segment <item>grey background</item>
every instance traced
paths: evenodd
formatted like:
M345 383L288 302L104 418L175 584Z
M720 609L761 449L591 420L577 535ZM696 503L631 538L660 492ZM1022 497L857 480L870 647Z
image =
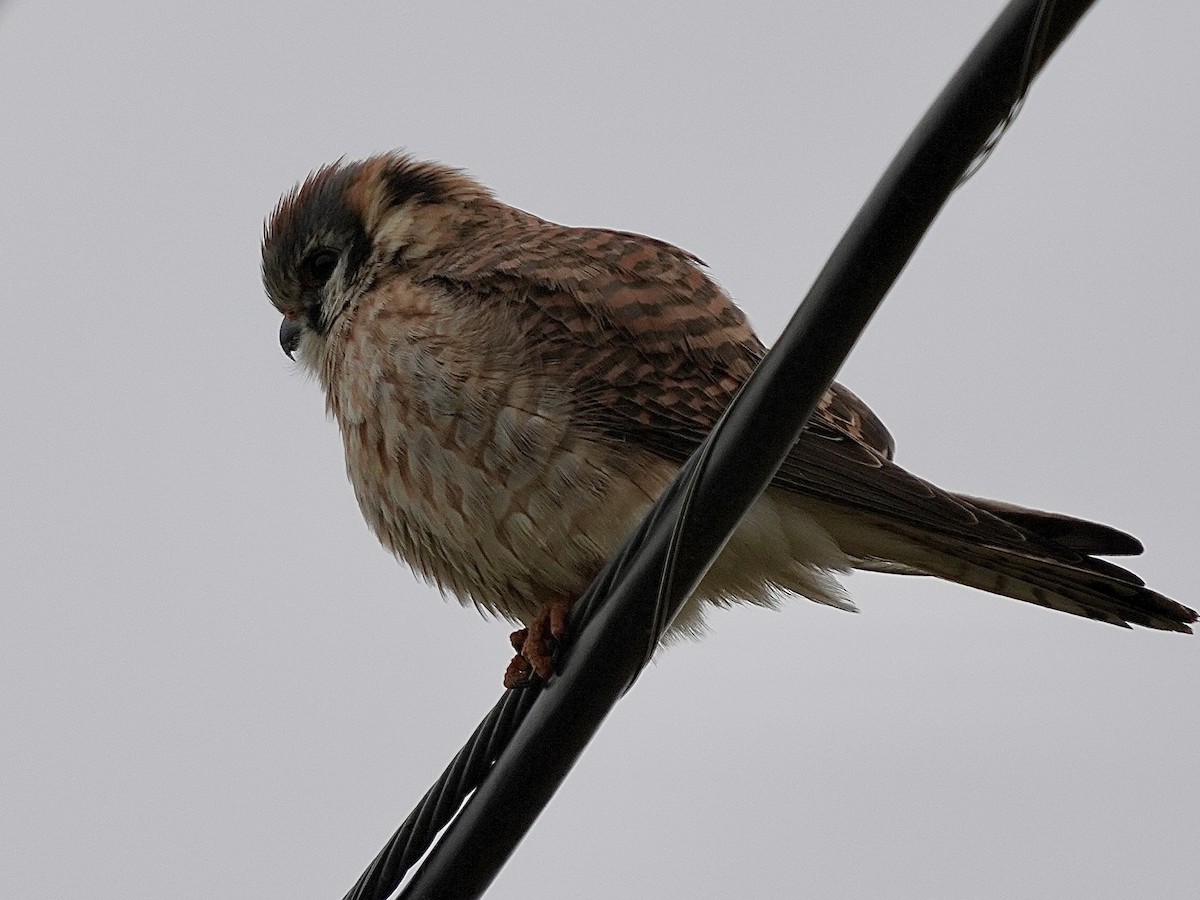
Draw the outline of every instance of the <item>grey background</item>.
M1001 4L999 2L700 4L9 4L0 10L0 171L3 322L0 358L0 722L0 896L339 898L498 696L508 628L444 601L381 551L361 523L320 393L283 357L257 275L260 225L280 194L321 162L398 147L467 167L508 201L558 221L642 230L699 253L772 341L887 160ZM859 617L796 600L779 613L743 609L715 616L711 638L667 652L618 708L494 886L491 897L1192 897L1200 888L1199 643L1181 636L1110 628L937 582L858 574L849 579ZM842 373L898 435L900 462L945 486L1093 517L1132 530L1150 549L1134 566L1157 589L1196 605L1197 285L1197 11L1193 3L1101 2L1053 62L993 158L943 213Z

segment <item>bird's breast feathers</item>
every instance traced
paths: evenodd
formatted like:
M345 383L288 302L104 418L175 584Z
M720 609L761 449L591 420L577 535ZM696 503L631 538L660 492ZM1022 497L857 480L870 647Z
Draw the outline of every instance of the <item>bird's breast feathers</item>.
M387 547L440 587L487 610L517 618L532 616L551 596L580 591L673 475L675 466L642 453L620 454L572 422L572 399L559 383L524 365L510 340L463 317L459 307L429 288L401 280L363 297L329 339L324 370L329 407L341 427L349 476L367 522Z

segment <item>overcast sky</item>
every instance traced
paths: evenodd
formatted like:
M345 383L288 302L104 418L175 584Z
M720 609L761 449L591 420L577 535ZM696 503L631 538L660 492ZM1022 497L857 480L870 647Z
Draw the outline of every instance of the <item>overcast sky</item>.
M556 221L640 230L695 251L772 341L896 148L1001 6L996 2L591 3L9 3L0 9L0 241L4 319L0 374L0 841L2 897L340 898L499 695L509 627L443 600L380 549L360 519L320 392L282 355L257 270L261 222L282 192L320 163L399 147L468 168L510 202ZM618 707L494 885L491 898L728 897L1193 897L1200 882L1200 639L1104 626L932 580L857 574L847 580L861 616L796 600L779 613L745 609L713 615L711 637L667 652ZM899 462L946 487L1096 518L1134 532L1149 549L1133 566L1154 588L1196 606L1198 389L1200 185L1195 4L1102 1L1048 66L1010 135L938 220L841 374L897 435Z

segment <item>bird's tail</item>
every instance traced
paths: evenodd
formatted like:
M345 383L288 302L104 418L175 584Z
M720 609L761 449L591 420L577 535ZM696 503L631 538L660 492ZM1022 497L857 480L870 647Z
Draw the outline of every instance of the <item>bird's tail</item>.
M1146 587L1138 575L1094 555L1133 555L1142 552L1142 545L1133 537L1108 526L1066 516L958 494L955 499L1016 526L1029 537L1025 544L983 544L891 521L883 526L888 533L886 558L903 570L927 574L1045 607L1125 627L1135 625L1190 634L1197 612Z

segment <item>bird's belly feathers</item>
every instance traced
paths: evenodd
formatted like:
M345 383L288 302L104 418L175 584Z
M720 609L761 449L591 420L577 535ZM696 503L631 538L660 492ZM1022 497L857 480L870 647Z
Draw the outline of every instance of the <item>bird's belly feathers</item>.
M387 356L387 366L365 366L379 376L368 385L329 379L329 405L341 425L349 476L364 516L383 544L441 589L492 613L527 621L552 599L575 600L673 477L679 466L638 446L597 435L573 423L571 402L554 383L526 372L475 365L423 347ZM848 561L799 497L771 490L749 512L676 624L676 634L701 630L700 601L773 603L781 589L834 605L849 606L830 571L847 568ZM349 369L361 372L367 360L359 360Z
M478 373L465 378L412 356L395 362L406 367L405 377L381 379L373 388L372 414L359 416L331 394L331 405L341 424L349 476L365 518L385 546L442 589L491 612L518 619L530 619L546 602L579 594L672 476L674 466L639 453L620 455L578 431L570 422L569 408L544 381L523 374L503 380Z

